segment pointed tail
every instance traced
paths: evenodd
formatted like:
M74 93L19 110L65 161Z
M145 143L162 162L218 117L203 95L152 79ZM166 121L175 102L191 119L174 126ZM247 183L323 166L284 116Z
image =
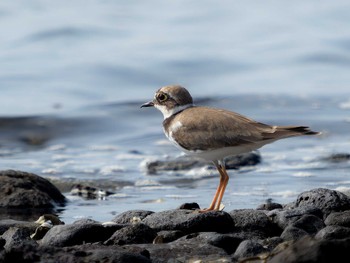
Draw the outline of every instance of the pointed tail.
M309 127L305 126L275 126L275 130L274 134L281 138L285 138L289 137L305 135L317 135L321 134L320 132L316 132L311 130Z

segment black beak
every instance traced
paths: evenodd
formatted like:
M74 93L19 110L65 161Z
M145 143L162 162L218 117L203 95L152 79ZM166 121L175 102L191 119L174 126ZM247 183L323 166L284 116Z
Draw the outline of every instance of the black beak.
M152 101L145 103L141 105L141 108L146 107L153 107L154 105L153 101Z

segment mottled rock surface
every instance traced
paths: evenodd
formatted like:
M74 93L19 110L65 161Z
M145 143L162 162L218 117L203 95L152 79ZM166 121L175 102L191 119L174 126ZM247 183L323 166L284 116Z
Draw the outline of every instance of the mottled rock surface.
M65 201L65 198L58 189L47 180L34 174L20 171L9 170L0 171L0 208L13 209L53 208L54 204L59 205L64 205Z
M239 262L333 262L337 258L347 256L350 248L350 211L348 207L349 197L333 190L323 189L315 189L300 194L296 201L288 205L272 207L259 206L259 209L241 209L228 212L216 211L203 213L193 210L197 205L185 205L178 209L156 212L141 210L131 210L120 214L109 222L103 223L88 219L79 220L71 224L63 225L59 222L50 226L48 231L34 239L32 234L42 226L40 220L32 222L9 220L0 220L0 262L56 262L60 263L81 262ZM49 219L54 217L46 215L44 221Z
M340 192L333 190L322 188L318 188L312 190L301 193L297 198L295 202L295 207L300 207L311 206L321 209L325 219L331 212L337 212L346 210L350 210L350 198L346 195Z
M165 230L179 230L187 233L192 232L202 232L204 231L209 232L213 231L220 232L226 232L232 230L234 225L232 218L228 213L221 211L212 211L204 213L200 213L196 211L179 209L176 209L152 214L145 218L142 222L154 229L158 231Z

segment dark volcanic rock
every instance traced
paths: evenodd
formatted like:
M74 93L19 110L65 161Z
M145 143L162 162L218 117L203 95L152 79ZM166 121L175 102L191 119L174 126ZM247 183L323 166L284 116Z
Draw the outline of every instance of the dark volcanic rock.
M186 156L183 156L172 160L168 160L162 161L160 160L148 162L146 165L147 173L151 174L155 174L160 171L172 171L187 170L191 169L195 167L200 167L205 165L208 164L199 159L194 159L190 157Z
M0 238L0 252L2 248L3 250L4 245L5 247L6 241L6 240L2 238Z
M101 242L105 241L117 230L123 227L123 225L105 226L98 223L93 223L82 221L83 222L78 222L68 225L57 225L49 230L41 241L42 246L54 246L61 247L78 245L86 243Z
M288 241L291 240L297 240L305 236L308 236L308 233L304 230L297 227L296 227L289 225L284 230L281 235L281 238Z
M243 258L255 256L262 253L267 252L267 249L262 246L261 244L256 241L250 240L245 240L241 242L238 247L234 254L234 258L241 259Z
M344 194L340 192L328 189L321 188L317 188L312 190L301 193L297 198L295 203L295 207L313 206L319 208L323 213L325 219L331 212L338 212L346 210L350 210L350 198Z
M323 215L322 211L318 208L311 206L301 206L303 207L292 208L294 209L282 210L273 210L267 213L268 217L270 217L272 221L276 223L279 227L283 229L289 225L295 222L305 215L313 215L318 217L322 219Z
M55 186L54 186L47 180L34 174L19 171L9 170L0 171L0 208L19 208L23 209L34 208L54 208L54 203L62 206L65 202L65 198Z
M221 211L212 211L204 213L200 213L196 211L179 209L177 210L170 210L152 214L145 218L142 222L149 226L157 231L166 230L179 230L187 233L200 232L210 232L214 231L223 233L230 232L233 228L233 221L231 217L228 213Z
M221 262L217 260L227 260L225 262L230 262L230 259L227 254L223 249L210 245L206 243L196 243L191 240L178 240L173 242L161 244L147 244L131 245L123 246L129 249L132 247L138 247L147 250L150 254L150 258L153 263L174 262L214 262Z
M149 174L155 174L160 171L171 171L188 170L193 168L200 167L207 165L212 165L212 163L206 161L201 159L197 159L189 156L182 156L176 159L161 161L159 160L150 162L146 164L146 169ZM242 166L255 165L261 162L261 155L257 152L250 152L243 154L229 157L225 159L225 165L226 169L237 169Z
M141 210L129 210L118 215L113 219L110 221L120 224L129 224L135 221L136 220L142 220L148 216L154 213L153 211Z
M127 226L121 229L116 231L105 243L107 245L111 245L115 244L116 245L135 244L152 243L155 238L157 235L156 231L144 224L140 223L129 226Z
M200 209L200 206L196 203L185 203L181 205L177 208L180 209L191 210L195 210Z
M41 247L25 244L24 245L13 248L7 251L0 252L0 262L7 263L19 262L28 263L36 262L65 263L83 263L87 262L122 263L150 263L149 253L143 249L134 248L132 249L123 248L118 246L85 245L65 248L55 247Z
M266 203L260 205L255 209L260 210L266 210L270 211L276 209L281 209L284 207L281 204L272 202L271 199L268 199Z
M48 218L54 225L47 233L42 233L43 238L37 242L29 238L40 223L6 220L0 221L0 262L56 262L60 263L81 262L224 262L256 262L260 260L267 262L339 262L335 259L348 253L350 246L349 210L332 212L326 217L327 212L346 207L346 199L339 193L315 189L311 197L296 202L271 211L248 209L234 210L229 213L222 211L214 211L203 213L191 210L181 209L157 212L138 210L128 211L119 215L113 219L116 223L110 222L102 224L96 221L89 219L80 220L68 225L56 225L62 223L58 218L54 217L43 216L46 226ZM320 205L323 198L327 203ZM337 196L339 202L336 206Z
M37 243L29 237L31 233L28 229L24 228L20 228L12 227L6 231L2 236L2 238L7 242L4 246L5 249L8 250L16 246L21 245L25 243L30 243L33 245L37 245Z
M175 242L181 242L186 240L189 241L191 240L194 244L204 244L204 243L220 248L225 249L226 253L231 254L236 250L238 246L243 240L242 238L238 237L233 234L223 234L212 232L204 232L200 233L196 233L190 234L179 239Z
M185 235L187 235L182 231L177 230L169 231L168 231L164 230L166 231L161 231L157 233L157 237L156 237L154 242L157 243L168 243L176 240L180 238Z
M350 245L350 239L336 240L317 240L307 237L305 237L294 243L290 245L279 253L273 254L268 258L267 262L272 263L298 263L315 262L319 263L334 262L346 262L349 255Z
M325 226L324 222L319 217L312 215L303 215L302 217L290 225L299 228L305 231L309 234L311 235L315 234Z
M258 231L264 234L266 237L277 236L282 232L280 228L268 218L268 216L262 211L250 209L242 209L240 210L234 210L230 212L230 214L233 220L235 228L235 231Z
M35 230L38 226L39 225L33 222L21 221L9 219L3 219L5 220L0 220L0 235L2 234L10 228L13 227L24 228L29 230L32 232L36 231Z
M350 154L348 153L335 153L337 154L332 154L329 156L328 156L320 159L323 161L325 161L335 163L346 162L350 160Z
M325 220L325 224L328 225L335 225L347 227L350 227L350 210L346 210L348 211L340 212L336 212L329 214L327 218Z
M332 225L331 226L327 226L319 231L315 236L315 238L320 239L329 239L327 240L334 239L338 239L349 238L350 236L350 228L340 226Z
M272 238L268 238L261 241L261 243L265 249L266 248L268 251L272 251L277 246L281 243L284 242L284 239L280 237L270 237Z
M256 165L260 163L261 163L261 155L257 152L251 152L243 154L242 154L226 158L225 161L225 168L228 169L237 169L244 166L249 166Z

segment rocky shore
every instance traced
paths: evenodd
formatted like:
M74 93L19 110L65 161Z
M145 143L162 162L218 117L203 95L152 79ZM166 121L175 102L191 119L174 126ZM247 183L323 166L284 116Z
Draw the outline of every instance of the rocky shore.
M64 205L66 199L50 182L36 175L18 171L0 171L0 214L7 214L7 219L0 220L0 262L177 262L346 262L337 260L346 258L350 250L350 197L340 192L328 189L319 188L301 193L294 202L288 204L266 203L254 209L245 209L199 213L197 203L185 204L176 209L158 212L139 210L126 211L118 215L109 222L99 222L88 219L79 220L71 224L64 224L54 214L56 205ZM28 220L20 221L12 218L13 211L36 215L41 213L41 217L36 221Z

